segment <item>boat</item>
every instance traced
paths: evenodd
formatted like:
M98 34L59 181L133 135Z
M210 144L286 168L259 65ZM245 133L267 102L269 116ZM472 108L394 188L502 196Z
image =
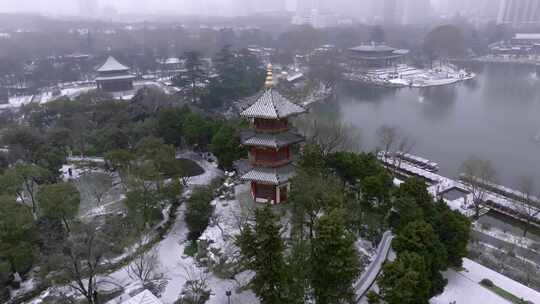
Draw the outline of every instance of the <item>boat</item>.
M377 155L380 160L386 161L393 158L393 154L398 159L409 164L421 169L434 173L439 171L439 164L428 159L415 155L399 151L394 154L392 153L386 153L382 151Z
M438 172L439 170L439 164L428 159L418 156L411 154L398 151L397 154L399 158L416 166L430 172Z

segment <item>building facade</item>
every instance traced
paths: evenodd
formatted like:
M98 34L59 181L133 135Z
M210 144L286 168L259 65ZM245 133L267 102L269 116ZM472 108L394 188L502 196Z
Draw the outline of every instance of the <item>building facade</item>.
M269 66L267 82L264 89L259 95L254 103L241 113L241 116L250 120L251 126L250 130L243 133L241 141L243 146L249 147L249 169L240 179L251 182L251 192L254 202L276 204L284 203L288 200L290 189L290 180L294 175L295 170L293 164L294 158L292 146L305 140L302 136L292 132L288 118L307 112L304 108L290 101L273 88L273 83L271 66Z
M109 56L105 63L97 70L98 74L96 81L98 88L99 89L105 92L113 93L133 90L133 80L136 79L134 75L130 74L130 68L120 63L113 57Z
M497 21L500 24L507 24L511 25L515 27L532 27L540 25L540 0L501 0L500 5Z

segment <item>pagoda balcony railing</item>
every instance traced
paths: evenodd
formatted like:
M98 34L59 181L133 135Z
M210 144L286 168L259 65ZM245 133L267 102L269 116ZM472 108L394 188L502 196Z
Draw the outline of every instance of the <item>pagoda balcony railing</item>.
M251 165L255 166L272 167L272 168L286 165L292 162L294 158L290 157L287 157L278 159L276 158L272 158L256 157L250 156L249 159Z

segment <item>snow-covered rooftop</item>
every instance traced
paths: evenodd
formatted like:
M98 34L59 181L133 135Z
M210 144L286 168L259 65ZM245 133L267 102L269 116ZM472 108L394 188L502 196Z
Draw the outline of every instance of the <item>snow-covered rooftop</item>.
M540 33L516 33L514 39L534 40L540 40Z
M275 185L280 185L287 182L291 178L293 177L295 170L293 165L287 165L287 166L276 168L264 168L256 167L241 177L242 180L254 181L264 183Z
M267 88L257 99L257 101L241 113L241 116L249 118L278 119L284 118L295 115L301 114L306 112L306 109L292 102L282 95L276 90L272 88Z
M248 146L260 146L274 148L278 148L289 145L298 143L303 141L305 139L300 135L292 132L288 132L276 134L272 134L258 133L252 130L248 130L241 133L242 136L241 141L243 145Z
M144 290L144 291L138 294L130 299L126 301L122 302L122 304L163 304L160 300L149 291L148 290Z
M109 56L106 61L97 71L100 72L128 71L131 69L117 61L114 57L110 56Z

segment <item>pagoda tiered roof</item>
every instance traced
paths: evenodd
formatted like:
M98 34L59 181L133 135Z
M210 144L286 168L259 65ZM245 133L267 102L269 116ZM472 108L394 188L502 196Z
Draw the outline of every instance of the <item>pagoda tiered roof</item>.
M292 102L282 95L276 90L271 87L264 90L253 104L241 113L241 117L251 118L274 119L281 119L300 114L305 113L306 109Z
M290 164L285 166L276 168L254 167L241 177L242 180L259 182L261 183L273 185L281 185L288 182L294 175L295 169L293 165Z
M117 61L114 57L110 56L109 56L104 64L99 68L98 68L97 72L101 73L118 72L127 72L131 69Z
M241 141L242 145L249 146L259 146L271 148L279 148L290 145L302 142L304 140L303 136L290 131L276 134L260 133L253 130L247 130L242 132L241 137Z

